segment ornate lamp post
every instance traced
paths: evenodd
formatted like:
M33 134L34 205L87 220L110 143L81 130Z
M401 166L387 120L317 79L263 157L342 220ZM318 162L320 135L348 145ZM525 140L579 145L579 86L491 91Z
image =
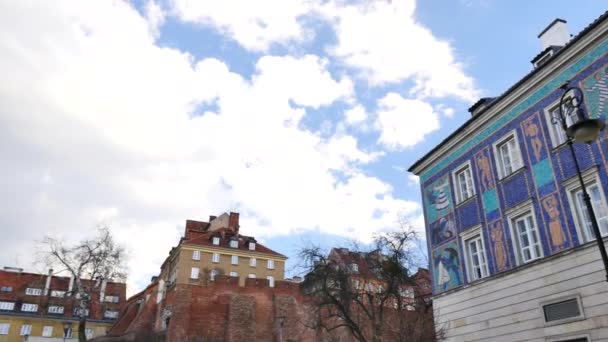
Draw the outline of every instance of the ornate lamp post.
M559 109L559 117L553 119L554 124L560 124L567 137L567 143L571 152L581 187L584 202L591 220L592 227L604 265L606 272L606 281L608 281L608 257L595 214L592 206L590 197L587 191L575 153L573 146L573 142L590 144L598 138L601 131L605 127L605 123L601 120L588 117L582 107L584 96L582 90L575 86L570 86L568 80L561 88L564 92L560 100Z

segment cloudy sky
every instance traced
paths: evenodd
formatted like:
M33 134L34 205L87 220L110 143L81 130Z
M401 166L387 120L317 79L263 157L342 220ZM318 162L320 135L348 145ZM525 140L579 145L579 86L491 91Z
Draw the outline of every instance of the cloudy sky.
M470 117L466 109L481 96L497 96L531 69L530 61L541 49L536 35L557 16L568 20L571 33L577 33L605 10L601 1L584 0L574 7L571 1L424 0L353 0L226 0L52 1L0 0L0 188L1 264L36 270L31 261L36 241L49 234L73 241L91 234L98 223L107 223L130 252L130 292L144 287L181 236L186 218L203 220L226 211L240 211L242 230L294 259L298 245L305 243L336 244L352 238L367 241L372 233L396 226L397 217L406 216L422 230L419 184L404 170Z

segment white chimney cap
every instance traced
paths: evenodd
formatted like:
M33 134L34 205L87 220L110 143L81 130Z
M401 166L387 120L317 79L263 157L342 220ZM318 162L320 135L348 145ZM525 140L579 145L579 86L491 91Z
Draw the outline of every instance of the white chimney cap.
M563 47L571 39L570 34L568 30L567 23L564 19L557 18L546 27L538 36L541 42L542 50L544 50L551 46L556 46Z

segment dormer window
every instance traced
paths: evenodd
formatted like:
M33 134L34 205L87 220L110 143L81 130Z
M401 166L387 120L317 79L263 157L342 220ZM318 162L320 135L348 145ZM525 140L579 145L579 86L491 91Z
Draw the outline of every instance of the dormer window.
M213 237L212 241L213 245L217 245L215 246L219 245L220 239L219 237Z
M230 247L234 248L238 248L238 240L234 239L230 241Z
M256 246L256 243L252 241L250 241L249 244L249 250L255 250Z

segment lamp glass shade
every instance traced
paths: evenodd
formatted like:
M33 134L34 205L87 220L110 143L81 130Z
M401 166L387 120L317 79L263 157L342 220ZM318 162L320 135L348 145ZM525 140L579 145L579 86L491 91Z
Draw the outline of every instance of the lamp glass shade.
M585 120L581 120L573 124L567 128L567 135L573 138L575 142L584 143L590 144L598 138L601 131L605 126L605 124L602 120L596 119L587 119Z

